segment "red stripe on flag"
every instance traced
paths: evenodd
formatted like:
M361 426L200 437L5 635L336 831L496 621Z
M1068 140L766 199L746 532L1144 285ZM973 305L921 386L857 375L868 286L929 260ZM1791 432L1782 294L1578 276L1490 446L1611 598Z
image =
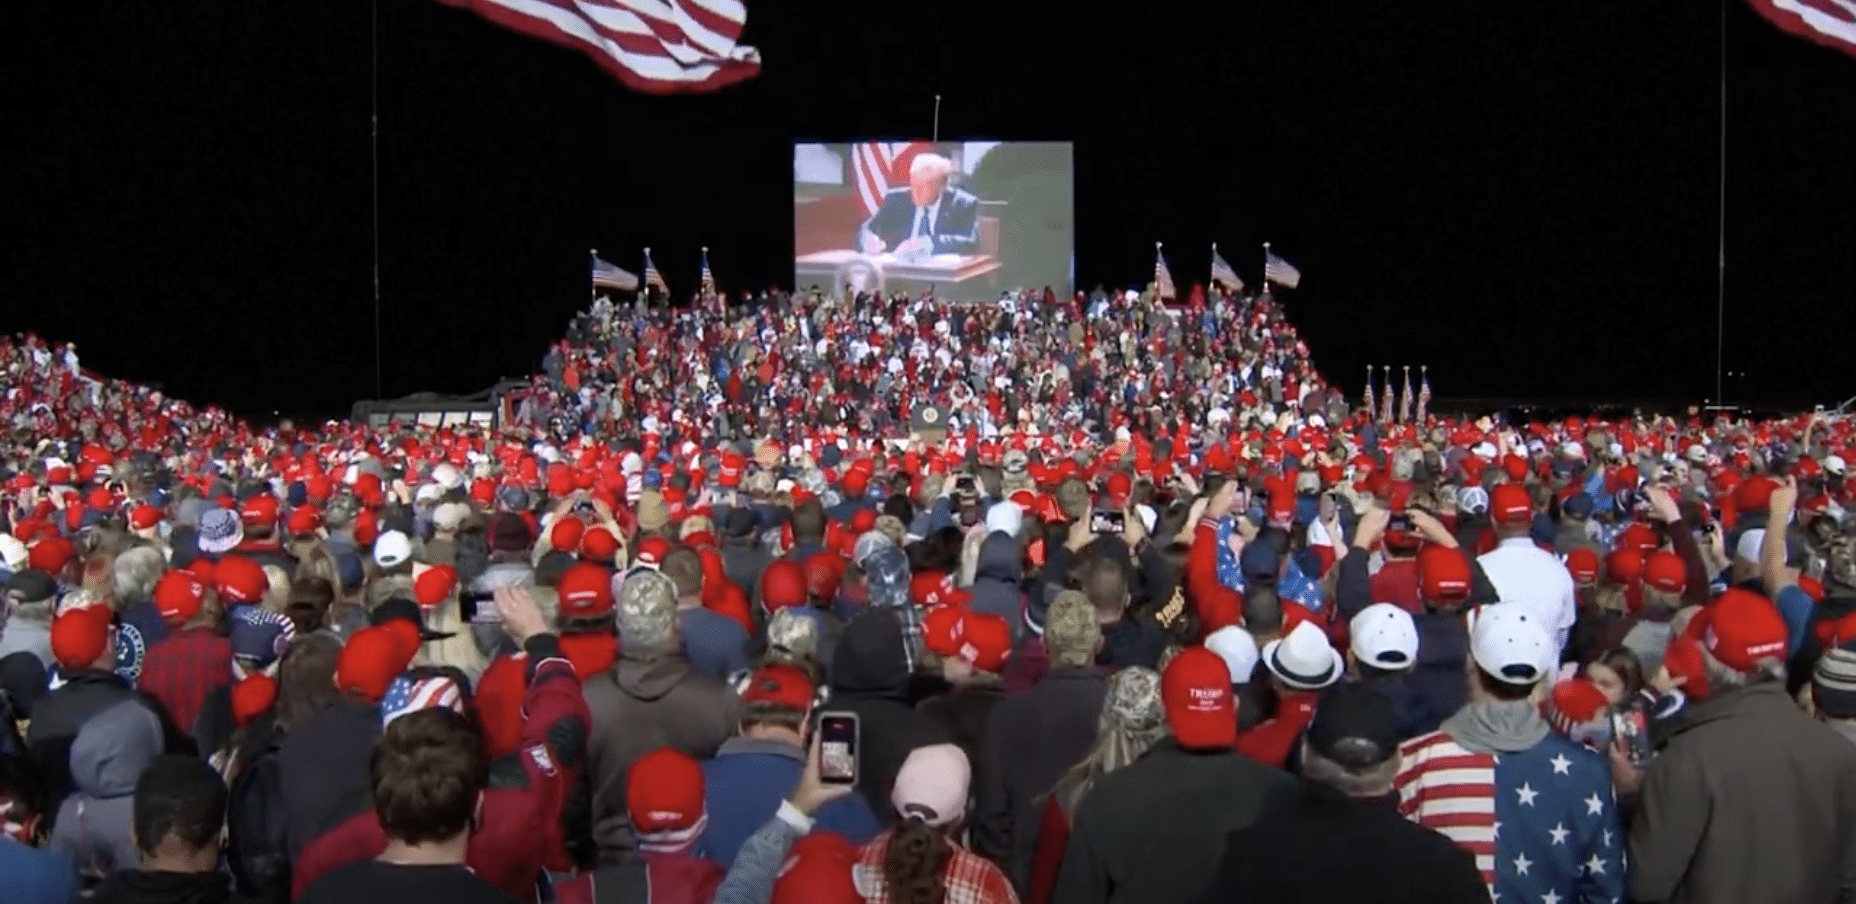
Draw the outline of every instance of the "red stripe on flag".
M683 26L655 15L656 5L610 0L437 0L446 5L466 9L502 27L588 54L600 67L634 90L656 94L709 92L756 76L761 65L751 48L732 46L719 49L712 40L692 41ZM669 12L681 15L729 43L738 39L742 26L691 0L675 0ZM635 16L649 34L611 28L599 23L585 8ZM742 58L720 55L721 51L739 54Z

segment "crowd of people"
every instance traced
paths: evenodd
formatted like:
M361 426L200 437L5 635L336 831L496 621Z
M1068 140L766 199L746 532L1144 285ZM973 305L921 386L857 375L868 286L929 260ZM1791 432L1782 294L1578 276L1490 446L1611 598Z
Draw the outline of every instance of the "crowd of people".
M1321 378L1274 298L1200 291L1173 307L1145 295L1018 293L984 304L806 295L676 311L597 302L548 353L513 422L494 427L251 425L82 370L73 351L27 335L0 344L0 588L0 899L11 902L753 902L759 904L1405 900L1433 902L1823 902L1856 900L1856 546L1847 464L1856 422L1819 414L1761 422L1695 415L1521 423L1355 408Z

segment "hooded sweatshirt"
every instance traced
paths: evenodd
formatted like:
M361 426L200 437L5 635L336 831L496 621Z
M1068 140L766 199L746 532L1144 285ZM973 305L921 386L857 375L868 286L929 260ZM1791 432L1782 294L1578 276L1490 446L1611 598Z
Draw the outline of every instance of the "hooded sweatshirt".
M73 857L84 875L106 876L119 870L133 868L141 862L131 836L134 788L142 771L160 755L164 736L159 718L137 700L124 700L97 714L80 729L69 754L74 792L61 804L49 847Z
M1026 630L1023 615L1025 601L1022 585L1023 574L1019 542L1014 536L1000 532L993 532L985 537L980 546L973 583L969 589L972 596L969 606L974 611L1004 618L1012 628L1015 642Z
M880 609L865 612L847 624L833 651L831 710L855 712L860 721L857 789L876 816L887 825L895 823L895 809L889 798L896 777L909 752L919 745L952 740L937 733L931 720L917 713L908 700L910 669L904 652L900 619L895 611Z

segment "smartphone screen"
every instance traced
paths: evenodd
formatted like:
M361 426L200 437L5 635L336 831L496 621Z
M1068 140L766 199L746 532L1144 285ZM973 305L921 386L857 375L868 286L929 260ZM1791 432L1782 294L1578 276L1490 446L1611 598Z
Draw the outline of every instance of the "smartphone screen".
M494 604L491 593L469 590L464 590L459 593L460 618L467 623L478 624L500 624L501 617Z
M820 715L820 778L828 784L854 784L857 778L859 727L858 717L852 713L827 713Z
M1097 534L1119 534L1125 531L1125 516L1120 512L1111 511L1107 512L1098 511L1092 514L1092 531Z

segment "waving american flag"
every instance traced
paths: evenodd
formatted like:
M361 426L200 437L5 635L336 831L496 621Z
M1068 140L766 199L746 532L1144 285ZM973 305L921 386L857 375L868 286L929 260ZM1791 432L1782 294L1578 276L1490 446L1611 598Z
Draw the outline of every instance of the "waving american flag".
M1749 0L1751 6L1764 17L1784 31L1822 45L1837 49L1847 54L1856 55L1856 3L1851 0Z
M1440 730L1411 739L1401 746L1401 769L1394 783L1402 811L1411 820L1443 834L1473 855L1496 901L1550 904L1591 904L1624 900L1624 831L1614 796L1605 758L1552 732L1528 750L1498 753L1474 752Z
M1219 253L1214 242L1211 251L1210 279L1214 284L1222 284L1228 291L1242 291L1244 284L1231 266Z
M748 13L742 0L438 0L446 5L465 8L500 26L585 53L602 68L635 90L655 94L711 91L753 77L760 69L759 51L740 42Z
M1156 260L1154 276L1157 297L1163 299L1176 297L1176 288L1169 268L1165 260L1160 243L1156 243Z

